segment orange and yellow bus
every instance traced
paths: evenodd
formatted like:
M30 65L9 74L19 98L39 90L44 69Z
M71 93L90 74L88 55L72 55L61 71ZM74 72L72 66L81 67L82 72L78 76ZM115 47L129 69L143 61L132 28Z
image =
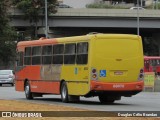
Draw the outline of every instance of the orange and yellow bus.
M16 91L25 91L26 99L32 99L35 97L39 97L45 94L54 94L61 95L62 102L79 101L81 96L88 97L98 96L101 103L113 102L116 100L120 100L121 96L130 97L142 91L143 89L143 72L144 62L142 44L141 37L136 35L120 34L87 34L89 35L59 38L47 39L42 39L30 41L25 41L19 42L17 46L18 58L16 70L16 76L15 85Z

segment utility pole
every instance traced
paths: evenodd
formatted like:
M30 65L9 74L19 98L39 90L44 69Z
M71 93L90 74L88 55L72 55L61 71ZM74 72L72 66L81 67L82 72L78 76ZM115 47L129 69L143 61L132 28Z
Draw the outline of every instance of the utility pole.
M139 0L137 0L137 35L139 35Z
M158 9L158 0L156 0L156 9Z
M45 0L45 35L47 39L48 37L48 16L47 5L47 3L48 5L47 0Z
M143 0L141 0L141 7L143 7Z

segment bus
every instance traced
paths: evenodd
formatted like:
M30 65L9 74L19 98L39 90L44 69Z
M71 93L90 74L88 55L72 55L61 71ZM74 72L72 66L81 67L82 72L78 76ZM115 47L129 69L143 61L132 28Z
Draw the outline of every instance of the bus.
M17 44L17 61L16 74L15 87L16 91L24 91L26 99L32 99L35 97L41 97L46 94L50 94L61 95L62 102L76 102L80 101L80 97L91 97L98 96L101 103L112 103L117 100L120 100L122 96L129 97L138 93L142 91L144 86L143 75L144 60L143 55L142 42L141 37L136 35L122 34L103 34L99 33L97 34L89 34L81 36L76 36L60 38L53 38L49 39L41 38L38 40L26 41L22 41Z
M144 72L155 72L156 75L160 75L160 56L144 56Z

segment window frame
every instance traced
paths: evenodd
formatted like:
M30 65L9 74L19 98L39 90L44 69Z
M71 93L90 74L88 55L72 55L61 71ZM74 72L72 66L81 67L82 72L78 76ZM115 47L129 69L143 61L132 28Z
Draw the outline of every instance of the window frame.
M52 63L53 65L63 65L64 64L64 47L66 46L64 44L55 44L55 45L53 45L53 47L52 47ZM61 59L61 63L59 63L54 61L55 60L55 57L62 57L62 59ZM57 49L55 47L62 46L62 48L59 49L59 50L61 49L62 51L59 51L57 52L55 49ZM56 54L55 51L56 51ZM58 52L59 52L59 53ZM57 59L57 58L56 58Z
M76 59L76 64L79 65L87 65L88 64L88 60L89 48L89 42L79 42L78 41L77 46ZM78 45L80 44L84 44L85 43L87 44L87 52L83 53L79 52L81 53L77 52L80 51L77 49L79 49ZM83 63L78 62L78 56L81 56L79 55L84 55L82 56L87 55L86 60L86 61L87 62Z
M64 49L64 65L75 65L76 63L76 58L77 54L76 56L77 52L76 54L77 48L77 44L75 43L66 43ZM74 45L74 54L73 52L72 54L73 51L69 51L70 52L71 52L70 54L69 52L68 54L68 50L66 54L66 46L68 45ZM74 61L73 62L67 61L65 61L65 57L69 57L67 58L69 60L68 58L70 58L69 56L73 56L74 57ZM69 62L71 63L66 63ZM69 46L69 48L70 48L70 47Z
M41 65L42 63L42 46L32 46L32 53L31 51L32 58L31 65ZM39 47L40 49L40 53L36 55L37 54L33 54L34 51L33 50L34 48L38 47L37 48ZM35 62L33 60L37 57L41 57L39 59L39 63L36 62L36 64L32 62Z
M17 61L16 59L17 63L17 66L23 66L24 64L24 52L22 51L18 51L17 54Z
M25 51L24 51L24 64L26 67L27 65L32 65L32 47L25 47ZM29 49L30 48L30 55L28 53L26 55L27 49ZM28 60L31 62L28 62ZM26 61L27 60L27 62ZM27 63L27 64L26 64ZM28 64L29 63L29 64Z
M46 45L42 46L41 50L42 52L42 56L41 54L42 58L42 63L40 64L44 65L48 65L52 64L53 54L52 56L53 52L53 45ZM43 53L45 52L43 51L45 47L51 47L51 53L47 54ZM50 63L48 62L44 63L44 59L45 57L48 58L46 57L50 58Z

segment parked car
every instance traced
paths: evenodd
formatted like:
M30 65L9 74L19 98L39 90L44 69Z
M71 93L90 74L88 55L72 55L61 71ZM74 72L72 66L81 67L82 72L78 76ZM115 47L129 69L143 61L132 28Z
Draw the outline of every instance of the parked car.
M132 7L129 9L133 10L137 10L139 8L139 10L144 10L146 9L142 7Z
M73 8L71 6L61 3L56 6L59 8Z
M15 75L13 70L0 70L0 86L3 84L12 84L10 85L14 86Z

